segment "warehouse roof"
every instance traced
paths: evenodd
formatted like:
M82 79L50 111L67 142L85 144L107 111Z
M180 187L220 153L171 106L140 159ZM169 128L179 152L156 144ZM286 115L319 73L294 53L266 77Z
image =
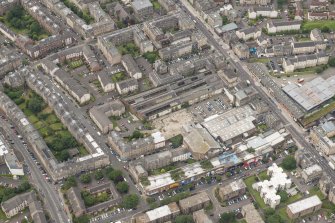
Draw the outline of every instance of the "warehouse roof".
M298 104L308 111L312 109L326 101L331 98L335 95L335 75L325 80L322 77L318 77L300 87L296 84L292 83L287 85L283 87L283 91L296 101Z
M288 210L289 208L292 213L293 214L298 213L310 208L315 207L313 206L321 205L322 203L318 196L316 195L313 196L299 201L298 201L289 205L288 206Z

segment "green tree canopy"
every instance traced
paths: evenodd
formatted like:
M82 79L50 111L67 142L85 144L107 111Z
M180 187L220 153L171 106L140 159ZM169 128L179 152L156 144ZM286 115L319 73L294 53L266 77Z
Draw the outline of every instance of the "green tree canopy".
M89 223L90 221L89 217L87 215L83 215L77 218L74 218L73 221L75 223Z
M286 202L288 199L288 195L286 191L281 191L278 193L281 198L281 202Z
M328 63L331 67L335 67L335 57L333 57L329 59Z
M282 166L284 169L290 171L295 169L296 167L296 161L294 157L290 155L288 156L287 156L283 159Z
M230 212L226 213L222 213L220 217L219 223L233 223L237 222L236 219L236 217L234 213Z
M101 180L104 176L103 171L101 170L97 170L94 174L94 178L97 180Z
M36 114L36 113L40 112L43 108L44 104L43 99L42 99L39 97L33 97L29 100L28 105L28 109L32 111L32 112Z
M138 195L134 194L130 194L125 196L124 196L122 204L123 207L127 209L132 209L136 207L139 203L139 199Z
M82 174L80 177L80 181L85 184L87 184L91 182L91 176L88 174Z
M73 187L77 186L77 182L74 176L70 176L72 177L68 177L65 181L62 189L67 190L71 188L72 187Z
M118 183L117 182L116 188L119 192L123 194L127 193L129 189L129 184L128 186L127 182L123 181Z
M108 176L110 180L111 180L116 184L121 181L123 181L122 172L123 171L118 170L114 170L110 172Z
M177 223L194 223L193 217L190 215L180 215L176 217L174 222Z

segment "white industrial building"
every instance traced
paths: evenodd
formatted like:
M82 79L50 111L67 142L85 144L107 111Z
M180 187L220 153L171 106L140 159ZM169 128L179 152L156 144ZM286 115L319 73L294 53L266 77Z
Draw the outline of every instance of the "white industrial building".
M138 216L137 216L135 221L139 223L147 223L166 222L172 220L180 213L180 210L178 206L175 202L173 202L171 203L146 212Z
M8 147L5 142L5 141L1 136L0 139L0 157L2 161L4 161L10 172L14 177L19 176L23 176L24 174L23 166L18 160L13 150L8 148Z
M287 94L294 100L302 107L307 111L309 111L315 108L330 99L335 95L335 76L332 76L327 79L323 79L322 77L318 77L306 83L302 86L297 85L292 83L287 85L282 90Z
M227 144L231 144L235 141L241 141L235 139L242 137L246 138L256 131L256 127L254 124L256 112L248 105L236 108L228 111L220 115L217 114L206 118L202 124L214 138L219 140L223 143Z
M287 206L287 213L290 218L293 219L307 215L313 213L318 210L321 209L322 203L320 199L317 195L314 195L314 196L298 201Z
M265 203L266 204L268 204L271 208L275 208L276 206L280 204L280 200L281 196L277 195L277 191L280 190L288 189L290 188L292 183L291 179L289 179L286 173L284 173L282 168L278 167L276 163L272 163L274 164L268 168L267 174L271 177L270 180L266 180L253 184L252 187L259 192Z
M279 131L275 131L271 130L265 133L261 134L260 135L251 137L242 142L240 142L232 146L232 147L239 156L245 161L251 160L257 157L261 156L270 152L277 148L282 146L287 140L289 136L289 133L284 129L280 129ZM252 154L246 151L251 148L255 150Z

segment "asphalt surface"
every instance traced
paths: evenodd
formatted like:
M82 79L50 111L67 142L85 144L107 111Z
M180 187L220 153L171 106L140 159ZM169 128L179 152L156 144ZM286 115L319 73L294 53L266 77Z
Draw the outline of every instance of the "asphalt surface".
M51 88L53 88L65 102L69 109L75 116L77 121L81 123L81 124L91 135L95 140L100 147L109 157L111 164L110 164L113 168L121 170L123 173L123 175L127 182L129 186L129 193L134 193L140 196L139 192L130 178L128 172L124 168L124 166L127 166L127 163L121 162L111 153L111 149L106 145L107 140L107 136L103 135L99 135L97 132L99 131L96 126L91 120L85 112L85 109L81 108L77 104L72 102L72 98L66 94L63 93L63 89L57 84L52 84L52 82L47 76L41 75L39 76L44 79L46 84ZM109 222L112 220L124 217L133 213L131 212L127 212L125 213L121 213L118 215L111 216L103 221L98 222ZM148 208L148 206L144 200L145 199L140 199L140 203L136 211L132 211L135 213L144 210Z
M279 109L274 98L269 99L269 97L260 86L255 84L251 75L247 72L243 66L244 64L239 60L234 59L232 55L228 51L228 50L223 48L220 43L212 36L216 34L211 33L208 29L199 18L194 15L195 14L193 10L189 9L189 5L183 1L177 3L180 8L189 15L190 15L192 20L196 21L196 27L203 32L207 39L210 44L218 51L227 58L231 58L230 64L236 68L241 80L249 80L251 84L259 93L271 109L274 112L278 115L287 129L291 134L293 139L304 149L312 156L314 161L320 165L323 169L332 179L335 183L335 171L328 165L327 160L322 157L305 139L306 134L300 126L300 130L294 122L293 119L288 119L281 113L287 111Z
M325 159L321 157L319 153L305 140L304 132L293 125L292 120L286 119L276 104L276 101L272 98L270 99L264 90L259 86L255 85L252 78L244 68L242 62L233 57L235 55L230 54L228 48L224 49L220 44L213 36L213 35L198 17L195 16L178 0L177 5L190 16L192 20L196 21L196 27L203 32L210 44L226 58L231 58L231 64L235 66L242 80L249 80L254 88L258 90L259 93L268 104L271 109L279 116L292 136L300 146L306 149L308 153L312 156L314 161L319 164L328 175L335 181L335 173L330 167ZM63 209L60 199L52 185L47 182L35 163L30 156L26 148L18 137L13 134L8 123L4 123L4 119L0 121L6 132L8 132L12 137L15 147L20 150L31 172L31 177L32 183L36 186L43 197L47 208L55 222L64 223L69 221L68 217ZM92 136L106 153L110 155L111 164L113 167L122 170L125 177L130 187L130 192L140 194L129 177L128 173L123 169L124 163L120 162L112 155L110 150L105 144L106 140L106 136L99 136L94 124L89 120L83 110L75 105L69 97L68 95L64 94L62 89L59 87L58 91L71 109L71 110L85 127L92 135ZM104 219L94 222L109 222L119 220L127 221L137 214L143 212L148 209L148 205L145 203L144 199L140 199L141 203L137 209L132 211L126 211L119 214L111 215ZM207 185L203 188L196 189L195 191L208 190L216 185ZM230 179L224 182L225 184L234 179Z
M42 174L35 162L32 159L32 158L27 150L28 150L27 146L23 145L22 141L18 138L16 134L13 133L13 129L10 128L10 124L6 121L0 118L0 123L4 130L11 138L13 142L13 146L20 151L23 156L25 160L26 165L28 165L30 172L29 178L29 182L37 189L39 193L42 197L46 207L51 216L55 223L64 223L69 222L69 219L65 212L57 194L51 184L47 182L45 178ZM20 130L16 128L18 131Z

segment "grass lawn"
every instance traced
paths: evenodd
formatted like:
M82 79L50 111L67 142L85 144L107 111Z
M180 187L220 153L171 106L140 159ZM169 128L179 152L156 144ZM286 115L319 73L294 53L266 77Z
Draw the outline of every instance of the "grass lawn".
M39 121L39 119L34 115L30 115L29 117L28 115L28 120L33 124Z
M311 31L311 30L316 28L321 29L326 26L332 30L335 30L335 21L333 20L324 20L320 21L312 21L304 22L302 25L302 30Z
M134 43L130 42L131 43L128 43L121 45L117 47L118 51L123 55L127 54L131 54L132 56L136 58L136 57L140 56L140 50Z
M55 123L51 125L50 124L50 128L54 131L58 131L63 129L64 127L62 123Z
M120 120L120 117L116 116L110 116L109 118L111 121L113 125L113 128L116 128L118 126L117 121Z
M46 126L40 129L39 130L40 135L41 134L43 138L49 136L48 131L49 133L48 128L48 126Z
M16 7L10 9L5 13L8 13L7 16L1 16L0 18L0 22L2 22L11 30L15 33L27 36L32 39L38 41L47 38L49 35L47 31L41 26L39 24L22 6L14 6ZM17 22L12 22L14 21L10 18L15 18Z
M249 192L257 203L258 205L261 209L265 209L267 207L263 200L260 196L259 192L258 192L252 188L252 186L256 181L255 176L251 176L251 177L246 178L244 181L246 185Z
M309 190L310 196L316 195L322 200L326 199L325 198L325 197L322 193L318 187L314 187Z
M25 103L38 95L29 89L25 89L26 94L19 95L12 99L17 99L19 98L25 101L19 105L21 109L28 118L29 120L39 132L41 136L42 136L57 159L61 161L61 157L57 155L60 150L67 150L74 147L79 147L79 145L73 137L72 135L61 122L50 107L48 107L46 103L43 102L41 111L39 112L35 111L34 113L26 107L27 103ZM82 148L78 148L81 155L87 155L88 153L83 146ZM5 89L8 95L17 92L17 89ZM71 142L71 145L66 144L66 142Z
M116 83L126 79L127 78L125 74L123 73L125 72L120 72L113 74L111 78L113 83Z
M304 42L311 41L310 38L306 37L300 37L302 38L297 38L297 41L300 42Z
M299 69L291 73L287 73L285 74L286 76L299 75L314 74L318 72L316 71L320 68L322 68L322 66L316 66L314 67L310 67L302 69Z
M41 114L48 114L53 113L53 110L49 107L44 108L41 112Z
M329 106L324 106L324 107L309 115L306 115L302 121L303 125L307 125L321 118L326 115L330 112L334 110L335 110L335 100L328 105Z
M51 125L52 124L57 123L61 122L60 121L55 114L51 113L53 114L49 114L46 120L47 123Z
M293 196L289 197L288 197L287 201L280 204L280 205L284 205L286 208L286 206L299 200L302 198L302 195L299 193Z
M335 213L335 205L332 203L327 199L323 200L322 204L322 208L325 209L326 209L332 212L333 213Z
M82 145L78 147L78 149L80 156L84 156L89 154L87 150L86 150L84 146L83 147Z
M1 208L0 211L0 221L1 219L3 223L4 222L7 220L8 220L8 219L5 214L2 210Z
M34 123L35 128L39 130L40 129L46 126L45 125L42 121L37 121L39 122Z
M157 0L152 0L151 2L153 5L154 10L160 10L161 9L161 5L159 4Z
M288 214L287 216L286 209L288 207L283 207L277 210L278 215L280 215L281 219L283 219L285 223L289 223L293 222L290 218L289 220Z
M270 61L269 58L253 58L249 59L249 62L252 63L257 63L255 62L262 63L266 63Z
M81 59L77 60L71 61L69 63L69 68L71 69L75 69L82 66L84 63Z
M264 171L259 173L258 176L260 180L260 181L269 180L270 178L271 177L267 175L267 171L266 170Z

